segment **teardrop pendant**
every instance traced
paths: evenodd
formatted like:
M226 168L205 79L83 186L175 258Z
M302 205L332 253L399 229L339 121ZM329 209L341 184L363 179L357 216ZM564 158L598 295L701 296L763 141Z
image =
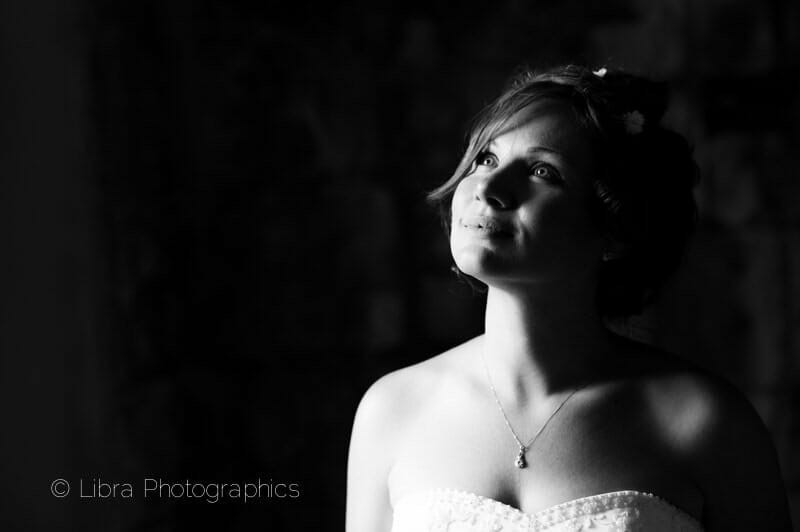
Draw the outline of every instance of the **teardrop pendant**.
M524 469L527 465L524 454L525 453L525 449L524 447L520 447L519 452L515 461L515 466L520 469Z

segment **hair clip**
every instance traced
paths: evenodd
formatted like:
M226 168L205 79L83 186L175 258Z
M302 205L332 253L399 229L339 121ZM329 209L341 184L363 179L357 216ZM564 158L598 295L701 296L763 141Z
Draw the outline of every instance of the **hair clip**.
M604 67L592 72L594 75L600 78L602 78L606 75L607 71L608 70Z
M625 113L622 116L626 132L633 135L641 133L645 122L645 117L637 110L633 110L633 111Z

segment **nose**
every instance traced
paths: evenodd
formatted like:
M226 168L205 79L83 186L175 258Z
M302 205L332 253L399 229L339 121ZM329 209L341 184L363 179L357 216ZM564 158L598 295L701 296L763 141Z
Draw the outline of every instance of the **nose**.
M512 207L514 202L513 178L513 169L509 167L498 168L479 177L474 190L474 199L487 204L496 209L507 209Z

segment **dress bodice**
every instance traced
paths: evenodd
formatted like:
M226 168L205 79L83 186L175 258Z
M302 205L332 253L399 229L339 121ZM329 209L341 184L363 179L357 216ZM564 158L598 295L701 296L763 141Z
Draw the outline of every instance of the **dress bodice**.
M698 521L673 505L654 495L636 491L620 491L590 496L573 500L530 514L493 499L467 492L450 489L436 489L409 494L395 502L392 532L583 532L702 532L703 528Z

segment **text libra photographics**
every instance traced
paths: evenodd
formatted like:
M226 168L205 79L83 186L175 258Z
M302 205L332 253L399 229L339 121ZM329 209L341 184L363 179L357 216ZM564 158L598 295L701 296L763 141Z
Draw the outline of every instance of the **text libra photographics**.
M202 482L187 480L179 482L171 482L158 478L144 478L141 485L142 489L141 494L146 498L201 500L213 504L224 500L246 502L255 500L276 499L295 499L301 496L299 483L294 482L290 483L265 481L259 478L252 482ZM136 484L128 482L109 482L97 477L88 480L80 478L79 497L86 499L129 499L137 496Z

